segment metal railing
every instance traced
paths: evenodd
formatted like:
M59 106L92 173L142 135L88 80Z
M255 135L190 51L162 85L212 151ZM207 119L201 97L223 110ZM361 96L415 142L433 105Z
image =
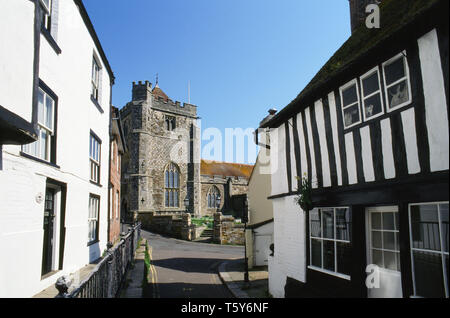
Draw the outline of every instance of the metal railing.
M121 241L117 245L106 252L107 255L100 261L89 275L77 286L69 292L68 291L72 282L69 277L63 276L56 282L55 287L59 290L58 298L110 298L117 297L128 269L134 259L135 251L136 251L141 230L141 222L129 228L127 235L122 233Z

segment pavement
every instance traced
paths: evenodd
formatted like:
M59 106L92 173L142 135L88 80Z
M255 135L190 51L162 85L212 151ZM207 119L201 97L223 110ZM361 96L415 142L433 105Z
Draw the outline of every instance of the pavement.
M221 279L233 295L237 298L270 298L270 294L268 292L268 271L266 266L249 269L249 282L245 282L245 264L243 258L224 262L219 265L218 272Z
M120 293L119 298L143 298L143 291L145 259L145 246L147 242L144 238L140 241L140 245L136 251L134 261L131 268L127 272L124 285Z

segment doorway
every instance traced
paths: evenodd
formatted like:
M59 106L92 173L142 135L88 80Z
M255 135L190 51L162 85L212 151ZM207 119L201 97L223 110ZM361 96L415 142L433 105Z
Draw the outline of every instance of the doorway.
M44 207L44 213L43 228L44 232L43 245L42 268L42 277L48 274L53 270L54 250L54 245L56 241L55 236L55 223L56 213L55 206L56 196L55 189L48 187L46 189Z
M384 206L382 207L372 207L366 208L366 221L367 253L367 264L378 265L378 280L375 287L368 288L368 298L402 298L402 290L400 264L399 220L398 206Z

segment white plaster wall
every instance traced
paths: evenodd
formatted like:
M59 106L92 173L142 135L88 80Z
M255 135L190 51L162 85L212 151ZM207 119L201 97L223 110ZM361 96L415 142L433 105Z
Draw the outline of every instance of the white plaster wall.
M0 0L0 20L1 24L0 31L0 105L5 108L15 113L31 123L32 113L33 73L34 51L34 4L30 1L22 1Z
M269 257L269 291L273 297L280 298L284 297L284 290L286 282L286 278L290 277L302 282L306 280L306 254L305 243L305 217L304 213L294 200L295 196L290 196L273 200L274 212L274 242L275 250L274 257Z
M58 25L58 44L62 51L60 55L56 54L45 38L41 35L40 67L39 77L51 88L58 97L57 165L59 169L19 156L21 146L3 146L3 169L0 173L0 255L8 255L8 261L0 261L0 297L30 297L54 283L58 277L77 270L100 256L106 248L107 238L107 227L109 132L110 79L104 65L102 73L101 105L104 111L100 112L90 99L91 83L91 67L95 46L78 10L73 1L60 1ZM35 198L38 193L44 194L47 177L67 184L65 253L63 271L41 281L41 271L43 236L43 203L37 204ZM89 182L89 137L91 128L102 139L101 160L100 187ZM99 232L99 243L87 247L88 235L88 209L90 193L100 195ZM19 42L20 51L33 51ZM30 1L5 1L9 3L27 3ZM27 16L31 23L35 17ZM28 20L19 23L27 24ZM0 58L0 66L4 64Z
M270 144L271 148L270 153L271 175L271 187L272 195L284 194L288 192L288 188L286 162L286 137L285 128L284 124L279 127L271 130L270 137Z

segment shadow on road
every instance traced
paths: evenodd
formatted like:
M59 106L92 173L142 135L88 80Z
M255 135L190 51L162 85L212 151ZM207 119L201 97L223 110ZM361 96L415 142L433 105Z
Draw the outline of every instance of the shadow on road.
M157 292L156 297L159 298L233 298L233 295L229 292L227 288L220 284L201 284L187 283L176 282L172 283L157 283ZM142 295L146 298L154 298L153 290L156 286L153 284L149 284L149 288L147 292Z
M169 258L167 259L152 260L152 264L156 267L160 267L173 270L189 273L217 273L217 268L219 264L230 259L222 259L218 258L214 259L208 258Z

